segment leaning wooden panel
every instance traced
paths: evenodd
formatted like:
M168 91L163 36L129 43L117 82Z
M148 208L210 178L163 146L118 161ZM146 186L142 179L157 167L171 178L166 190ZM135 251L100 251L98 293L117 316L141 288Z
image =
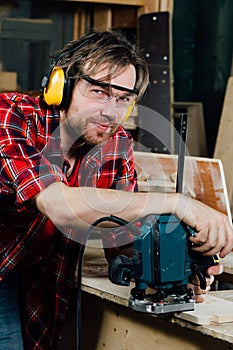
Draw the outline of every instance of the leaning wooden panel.
M192 197L228 215L231 221L231 214L223 167L221 160L209 158L186 156L184 164L183 193ZM176 192L176 185L177 163L178 159L176 155L172 155L144 152L135 152L135 164L138 177L139 191Z
M233 144L232 140L233 128L233 112L232 114L233 106L233 98L232 100L233 92L233 77L230 77L228 81L223 107L219 128L217 139L215 147L214 157L221 159L224 169L229 198L233 208L233 183L232 179L233 167L232 159L233 157Z
M189 156L207 157L206 137L204 120L203 109L202 103L198 102L174 102L173 105L174 112L173 117L173 122L174 124L180 120L180 113L179 111L183 110L188 115L187 132L187 138L186 145L188 152ZM174 139L174 150L179 149L179 134L175 132Z

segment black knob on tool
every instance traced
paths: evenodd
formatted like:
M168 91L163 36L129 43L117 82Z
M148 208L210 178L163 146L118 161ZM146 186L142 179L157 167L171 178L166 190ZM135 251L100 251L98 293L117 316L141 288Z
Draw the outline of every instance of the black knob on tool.
M193 274L198 276L200 283L200 288L203 290L207 289L206 288L206 279L203 273L202 272L201 267L198 263L194 262L191 262L190 266L191 270L193 273Z
M132 259L128 258L129 257L122 255L120 255L113 259L112 259L109 265L108 271L109 279L112 283L119 285L129 286L132 277L133 271Z

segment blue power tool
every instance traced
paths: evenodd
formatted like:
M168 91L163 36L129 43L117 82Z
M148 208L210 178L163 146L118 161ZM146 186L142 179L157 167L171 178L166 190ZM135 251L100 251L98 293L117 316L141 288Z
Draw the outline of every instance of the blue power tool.
M188 238L194 232L182 222L175 215L153 215L151 214L143 218L140 223L139 235L135 236L131 258L121 255L112 260L109 266L109 278L111 282L120 285L129 286L131 281L134 280L135 286L131 291L131 295L129 299L129 305L133 310L158 314L162 313L175 312L194 310L195 306L193 291L187 288L188 281L189 283L193 275L197 275L200 281L200 287L205 290L206 286L207 269L218 262L218 256L205 256L192 250L192 245ZM146 292L151 289L151 293Z
M135 281L135 286L131 291L131 295L129 299L129 305L133 310L158 314L170 312L176 312L194 310L195 306L193 291L187 288L187 284L191 281L193 275L197 275L199 279L201 288L206 290L206 283L207 271L209 267L218 263L218 256L205 256L192 250L192 244L189 239L190 235L195 235L195 232L181 221L174 215L164 214L160 215L152 214L145 217L139 222L138 233L134 237L132 257L130 258L123 255L118 256L109 263L109 278L111 282L121 285L129 286L131 281ZM181 115L180 144L178 163L176 192L181 193L182 191L186 134L187 124L187 115ZM152 289L152 293L147 293L148 289Z

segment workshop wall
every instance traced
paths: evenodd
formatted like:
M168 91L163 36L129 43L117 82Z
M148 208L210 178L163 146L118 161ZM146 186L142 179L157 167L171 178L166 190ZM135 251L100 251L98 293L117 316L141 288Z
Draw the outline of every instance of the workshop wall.
M0 59L2 71L12 71L17 72L17 82L19 90L39 90L41 78L48 69L48 60L51 53L61 48L67 41L72 39L73 31L73 22L72 3L69 7L61 3L54 3L42 0L1 0L0 5L0 22L1 26L0 41Z
M225 93L227 83L231 70L233 43L233 0L174 0L173 27L173 59L174 81L174 97L175 101L193 101L202 102L204 114L206 130L206 139L209 156L213 155Z
M108 1L104 4L78 2L74 1L20 0L0 0L0 20L1 24L0 43L0 70L8 71L17 73L17 86L19 90L38 90L40 81L48 66L49 55L56 50L61 48L68 40L78 37L94 25L105 28L109 26L123 29L131 39L137 38L139 6L113 5ZM233 0L174 0L172 18L172 48L173 56L172 65L174 80L173 84L174 92L174 102L201 102L203 106L208 156L212 156L216 140L227 81L231 72L231 66L233 43Z

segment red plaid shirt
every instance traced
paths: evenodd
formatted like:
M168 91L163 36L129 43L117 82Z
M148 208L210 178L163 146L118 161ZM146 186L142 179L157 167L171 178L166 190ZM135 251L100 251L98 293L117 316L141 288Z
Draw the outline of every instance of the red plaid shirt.
M64 170L69 165L62 156L60 146L59 123L59 111L52 106L45 105L41 97L33 98L28 96L15 93L0 94L0 277L1 281L15 266L20 266L22 273L22 290L21 299L23 314L23 325L25 340L25 349L54 350L59 348L63 325L71 289L74 284L74 275L76 268L80 245L72 239L75 230L67 229L66 235L54 228L50 221L31 206L30 201L38 192L55 182L62 182L71 186L87 186L128 190L133 192L136 188L136 179L134 169L132 145L132 138L122 127L103 145L89 149L84 146L77 155L76 162L72 175L68 180ZM107 236L115 246L119 245L120 236L113 232ZM124 240L124 244L130 241L130 234L128 240Z

